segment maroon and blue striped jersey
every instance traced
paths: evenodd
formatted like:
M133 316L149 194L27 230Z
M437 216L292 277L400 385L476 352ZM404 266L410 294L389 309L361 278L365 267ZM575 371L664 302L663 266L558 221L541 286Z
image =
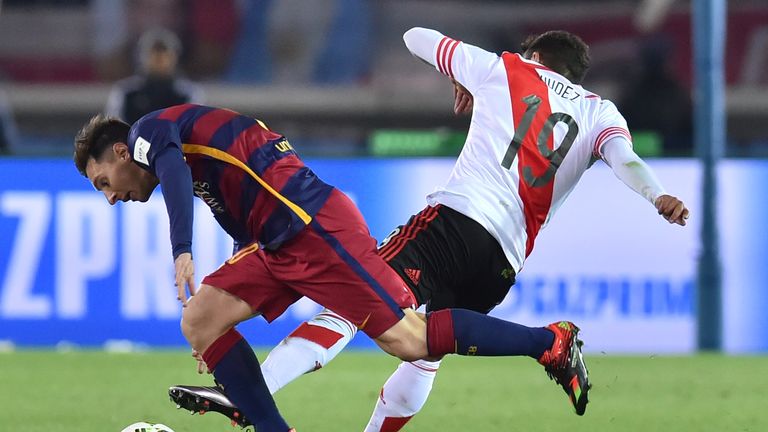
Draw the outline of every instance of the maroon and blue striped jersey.
M128 145L136 163L159 178L169 215L174 258L181 253L191 251L192 224L192 195L196 195L206 203L221 226L237 243L245 244L257 241L266 248L273 249L294 236L306 226L324 204L333 188L318 178L300 159L285 137L268 129L263 122L229 110L191 104L184 104L153 112L141 118L130 128Z

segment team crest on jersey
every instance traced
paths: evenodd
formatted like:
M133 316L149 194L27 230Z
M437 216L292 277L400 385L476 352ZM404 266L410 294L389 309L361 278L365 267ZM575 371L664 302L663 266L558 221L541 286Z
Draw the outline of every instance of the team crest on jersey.
M513 269L511 268L506 268L502 270L501 274L502 278L506 279L510 279L514 277L515 275L515 273Z
M148 166L149 165L148 156L149 151L151 146L150 142L141 137L138 137L135 142L133 158L138 162L142 163Z

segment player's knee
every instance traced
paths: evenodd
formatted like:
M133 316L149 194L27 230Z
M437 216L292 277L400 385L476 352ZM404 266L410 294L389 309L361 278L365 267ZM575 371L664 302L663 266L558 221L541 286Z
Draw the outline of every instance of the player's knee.
M426 341L414 334L410 333L403 333L395 339L389 340L377 340L380 347L386 352L404 361L410 362L422 359L427 357Z
M181 325L181 329L182 333L187 340L191 344L192 340L191 340L194 335L195 323L193 318L184 310L182 313L182 317L180 325Z
M183 308L182 314L181 327L182 333L193 348L196 348L203 343L204 333L207 321L205 312L202 308L194 306L190 303L187 307Z
M412 311L405 311L405 317L375 340L384 351L403 360L408 362L417 360L427 358L428 354L426 338L426 324Z
M424 357L419 350L409 347L399 349L393 354L401 360L410 362L422 359Z
M428 355L426 344L426 342L415 336L408 339L397 355L397 357L404 361L414 361L426 358Z

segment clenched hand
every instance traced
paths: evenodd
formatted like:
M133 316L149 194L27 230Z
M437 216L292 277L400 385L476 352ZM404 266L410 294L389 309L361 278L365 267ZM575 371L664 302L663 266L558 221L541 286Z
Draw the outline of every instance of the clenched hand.
M472 95L468 90L455 80L451 80L454 86L454 96L455 100L454 107L454 112L456 115L463 114L471 114L473 107L473 99Z
M670 223L676 223L682 226L685 226L690 213L683 202L676 197L669 195L661 195L656 199L655 206L659 214L663 217Z

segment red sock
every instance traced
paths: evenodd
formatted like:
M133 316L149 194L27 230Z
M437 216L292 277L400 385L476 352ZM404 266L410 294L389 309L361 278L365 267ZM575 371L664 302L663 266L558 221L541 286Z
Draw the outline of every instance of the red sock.
M407 417L386 417L382 424L380 432L397 432L401 430L405 425L413 416L409 416Z
M238 407L248 419L252 420L255 430L262 431L278 432L288 431L290 428L280 414L264 380L258 360L249 344L236 330L231 329L216 340L203 354L203 358L217 381L225 390L232 403Z
M223 356L238 342L244 338L238 331L233 328L231 328L217 339L204 351L202 355L207 367L212 372Z
M452 315L450 309L445 309L427 314L427 346L429 355L433 357L440 357L446 354L456 353L456 341L454 333L454 328Z
M455 353L460 355L479 356L520 356L524 355L539 359L543 352L552 346L554 339L554 333L548 329L539 327L529 327L507 321L469 310L459 309L446 309L431 313L427 317L427 342L429 354L435 357Z

